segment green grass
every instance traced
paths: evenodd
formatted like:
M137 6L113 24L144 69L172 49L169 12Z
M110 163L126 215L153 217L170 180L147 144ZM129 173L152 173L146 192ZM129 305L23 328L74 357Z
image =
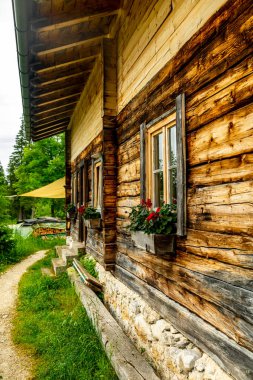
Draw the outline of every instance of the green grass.
M103 380L116 380L117 378L103 350L95 331L88 318L65 273L57 278L46 277L41 274L41 267L51 266L52 252L47 257L34 265L30 269L22 278L19 289L19 301L13 334L15 342L31 352L35 360L34 378L38 380Z
M57 245L64 245L66 241L65 238L58 237L56 238L52 237L44 240L39 237L35 237L31 236L25 238L20 235L17 232L14 236L15 244L15 248L11 252L0 255L0 273L4 271L9 267L14 264L19 262L31 254L37 251L41 250L54 248Z
M98 274L95 267L96 266L96 262L92 257L82 256L80 259L80 261L83 266L93 277L98 278Z

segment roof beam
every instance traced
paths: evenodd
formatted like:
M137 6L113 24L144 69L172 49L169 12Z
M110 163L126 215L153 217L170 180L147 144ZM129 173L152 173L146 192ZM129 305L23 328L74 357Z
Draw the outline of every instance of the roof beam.
M41 134L37 135L31 134L33 142L34 141L38 141L46 138L51 137L64 132L66 131L66 128L64 128L54 131L50 132L52 133L48 132L45 132L45 134Z
M31 117L32 122L36 123L37 122L44 121L49 119L49 120L53 118L54 120L54 118L59 116L60 115L71 115L73 110L73 108L66 110L56 113L52 115L39 117L33 117L38 115L33 115L35 116Z
M33 106L38 104L40 100L44 101L44 98L48 98L46 99L51 100L57 96L59 97L64 96L73 95L75 91L77 91L76 94L80 93L80 91L83 87L82 83L79 83L72 86L70 86L52 91L40 93L41 94L37 94L34 92L31 93L31 98L34 100L31 102Z
M32 23L31 30L34 32L45 32L52 31L63 28L70 27L74 25L82 23L91 21L98 18L103 18L115 15L117 15L119 11L119 9L111 9L106 11L100 12L87 14L80 17L80 13L68 14L64 16L61 16L60 20L57 18L52 18L50 19L51 23L50 24L46 24L46 22L43 26L39 26L39 24L43 22L40 20Z
M60 127L67 126L68 124L68 123L65 118L65 121L64 121L57 123L52 124L42 128L39 128L35 127L37 128L32 127L32 129L35 133L39 132L43 130L44 131L52 129L54 127Z
M59 82L65 81L71 79L78 78L84 76L86 75L84 74L88 74L91 72L91 68L90 70L81 71L81 72L65 76L59 77L56 78L51 80L45 81L33 80L30 82L33 87L38 88L42 88L48 86L52 84L61 83Z
M43 57L41 56L47 55L53 53L59 52L63 50L71 49L78 46L87 46L91 43L97 42L101 42L102 38L107 38L110 36L106 33L98 33L100 34L84 39L83 37L79 36L80 40L67 44L63 44L59 46L58 42L57 44L58 45L44 50L42 49L41 44L36 46L41 47L41 48L36 51L36 47L35 45L32 49L32 54L36 55L38 59L39 58Z
M56 120L52 121L47 121L49 122L39 124L37 125L33 124L32 127L33 129L37 130L42 128L47 127L53 126L64 122L69 123L70 118L68 117L64 117L66 118L60 118Z
M78 100L75 101L70 103L68 101L66 104L51 108L47 108L43 110L39 111L41 112L35 112L31 114L35 116L36 116L51 112L56 111L63 108L63 109L68 107L72 106L73 109L73 106L77 104ZM38 109L37 107L36 109Z

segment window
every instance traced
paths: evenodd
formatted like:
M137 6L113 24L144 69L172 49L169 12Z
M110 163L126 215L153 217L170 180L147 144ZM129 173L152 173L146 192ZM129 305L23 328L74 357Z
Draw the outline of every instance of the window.
M101 209L101 196L102 178L102 165L101 160L94 165L94 207L98 209Z
M186 236L186 164L185 141L185 99L184 94L179 94L176 99L176 103L174 107L156 119L147 124L143 123L140 129L141 151L141 166L140 170L141 174L141 199L151 198L154 207L159 207L164 201L167 203L177 202L177 234L180 236Z
M97 209L101 209L102 203L102 158L93 157L92 166L92 177L93 187L92 185L93 191L93 207Z
M154 207L158 207L162 205L163 202L170 203L175 202L177 195L177 161L176 138L176 116L174 112L173 114L159 122L156 123L147 130L147 147L146 151L147 157L146 161L148 162L147 169L147 177L148 187L147 198L151 198Z

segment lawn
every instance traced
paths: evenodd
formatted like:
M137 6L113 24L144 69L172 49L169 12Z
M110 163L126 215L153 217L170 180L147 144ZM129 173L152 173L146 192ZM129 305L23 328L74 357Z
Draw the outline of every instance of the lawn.
M46 258L33 265L21 280L19 290L19 298L13 333L14 341L27 350L35 358L34 378L38 380L102 380L116 380L117 377L100 343L99 339L69 281L66 274L56 277L42 276L41 267L51 267L51 257L55 254L51 252Z

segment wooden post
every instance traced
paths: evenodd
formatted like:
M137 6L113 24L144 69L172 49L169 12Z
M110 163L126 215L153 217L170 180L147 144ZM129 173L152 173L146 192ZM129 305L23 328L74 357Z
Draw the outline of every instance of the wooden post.
M114 269L116 253L116 194L117 188L116 184L117 180L117 165L116 156L117 152L116 129L116 118L117 112L116 108L117 104L117 86L116 88L117 78L116 51L116 40L110 39L104 39L103 44L103 114L104 112L103 121L103 190L102 194L103 210L102 208L103 226L104 258L103 258L105 269Z
M65 135L65 205L71 203L71 132L70 130L66 130ZM71 224L69 219L66 219L66 233L68 237L70 234L70 224Z

